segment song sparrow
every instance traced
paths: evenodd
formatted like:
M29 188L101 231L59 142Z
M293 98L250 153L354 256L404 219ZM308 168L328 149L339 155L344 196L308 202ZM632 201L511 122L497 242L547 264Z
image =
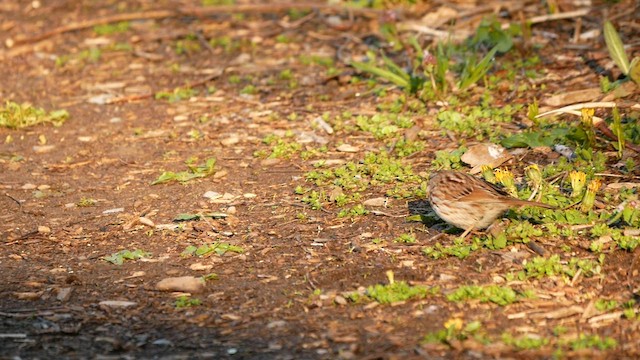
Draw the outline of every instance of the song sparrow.
M428 186L428 196L432 207L439 217L448 223L465 230L461 237L465 237L472 229L484 229L488 227L501 215L511 207L524 205L548 208L556 208L553 206L537 202L522 200L512 197L500 188L483 180L462 172L446 170L437 172L430 180Z

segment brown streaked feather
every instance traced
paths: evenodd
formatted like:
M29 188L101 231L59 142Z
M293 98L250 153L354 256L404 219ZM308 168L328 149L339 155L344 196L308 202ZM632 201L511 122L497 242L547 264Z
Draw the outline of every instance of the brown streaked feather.
M472 175L456 171L449 170L445 170L437 173L433 176L429 184L429 191L435 190L436 188L440 191L449 190L449 196L452 200L459 201L471 201L481 203L508 203L513 206L521 206L526 205L547 208L555 208L554 206L538 202L518 199L511 196L505 190ZM455 183L458 185L454 187L442 185L447 184ZM455 193L450 191L455 189Z

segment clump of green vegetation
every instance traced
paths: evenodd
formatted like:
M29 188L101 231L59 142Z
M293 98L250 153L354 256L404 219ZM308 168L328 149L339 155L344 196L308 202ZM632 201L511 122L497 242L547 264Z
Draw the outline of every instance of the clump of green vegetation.
M174 305L176 309L192 307L201 305L201 300L192 298L191 297L186 295L183 295L176 298Z
M412 141L404 139L399 139L393 143L393 149L397 156L404 157L412 155L420 152L424 149L426 145L424 141Z
M440 111L437 117L441 129L465 136L473 136L478 140L482 140L488 137L492 140L498 140L498 137L502 135L499 124L504 123L508 123L512 121L512 116L521 110L521 106L518 105L514 106L508 104L500 108L490 107L491 100L488 98L482 106L465 106L459 110L447 109Z
M452 151L440 150L435 153L436 158L432 161L431 166L432 170L453 169L458 169L462 167L461 157L468 149L462 146L457 149Z
M123 250L113 254L106 256L102 257L103 260L110 262L116 265L122 265L125 260L135 260L143 258L147 258L151 256L151 254L142 250L137 249L133 251L127 250Z
M467 42L457 45L453 43L438 43L435 48L425 49L420 45L415 37L409 38L405 47L412 48L411 70L405 70L405 64L401 65L383 54L379 58L372 50L367 53L368 62L355 61L350 64L357 69L389 82L404 89L406 94L418 97L423 100L431 100L446 97L454 84L457 92L463 92L484 78L494 66L493 58L499 53L506 53L512 48L512 37L520 34L519 27L515 26L507 30L502 30L500 22L494 19L483 21L478 29L474 38ZM392 24L383 24L382 34L386 34L386 39L396 45L398 51L402 48L403 40L397 36ZM486 48L490 48L484 56L478 58L477 54ZM451 81L451 74L455 80Z
M198 90L190 88L175 88L172 92L160 91L155 94L155 100L167 100L172 103L178 101L187 100L194 96L198 95Z
M102 49L95 47L91 47L88 49L83 50L78 53L74 54L64 55L58 56L55 61L56 67L64 67L67 63L76 64L83 64L87 61L94 63L98 62L102 56Z
M57 127L62 125L69 116L68 112L65 110L56 110L49 112L45 111L44 109L35 107L27 103L20 104L10 101L6 101L4 106L0 108L0 126L12 129L24 128L40 124L50 123Z
M481 330L482 326L481 322L477 321L473 321L465 325L462 319L458 318L455 318L448 321L444 324L444 329L425 335L421 341L422 344L434 343L438 343L450 345L455 341L462 341L473 338L479 342L485 344L490 342Z
M598 299L595 303L594 305L597 310L603 312L611 311L619 307L619 303L616 300Z
M360 130L371 133L376 139L384 139L395 136L402 129L407 129L413 126L414 124L413 120L408 117L394 114L376 114L372 116L359 115L355 118L356 125Z
M246 85L243 89L240 90L240 94L251 95L259 94L258 93L259 91L257 87L253 85L249 84L250 85Z
M123 22L112 23L110 24L96 25L93 29L96 34L100 36L111 35L113 34L127 32L130 28L130 21L121 21Z
M471 285L467 286L462 286L446 296L449 301L458 302L469 300L478 300L481 302L491 302L503 306L511 304L524 298L529 298L533 297L533 294L529 292L524 292L519 294L511 288L495 285L482 286Z
M223 35L218 37L212 38L208 41L209 45L213 48L218 48L224 51L225 54L229 54L241 51L243 50L250 51L257 45L249 39L245 38L233 38L227 35Z
M596 335L580 334L577 338L570 341L568 343L572 350L592 349L607 350L615 348L618 345L616 340L610 337L606 337L602 338L600 336Z
M345 190L354 191L362 191L367 189L371 186L378 186L385 184L394 182L403 183L416 183L420 182L420 178L413 174L410 166L402 164L399 160L390 157L388 153L384 152L375 153L373 152L367 152L364 157L361 164L350 162L332 170L313 171L306 173L306 179L318 186L331 185L337 186Z
M403 233L405 234L402 234L398 237L393 240L394 242L398 243L413 244L418 242L413 234L409 234Z
M293 139L293 133L287 133L284 138L273 134L267 135L262 141L265 145L271 146L271 150L269 154L263 150L254 151L254 156L257 157L280 158L289 159L295 154L301 151L302 145L294 140Z
M191 245L186 247L184 251L181 254L182 257L198 256L200 257L209 255L214 253L221 256L228 252L243 253L244 251L241 247L222 242L216 242L209 244L204 244L198 247Z
M96 200L91 198L83 197L75 204L79 207L90 207L95 205L96 204Z
M454 245L445 246L438 242L433 246L427 246L422 249L423 254L434 259L438 259L450 256L454 256L460 259L463 259L467 257L473 252L481 248L482 246L477 237L474 237L471 244L466 243L464 239L458 238L454 239Z
M369 214L369 211L361 204L359 204L349 209L343 209L338 213L338 217L342 218L347 217L352 217L363 216Z
M188 162L186 164L188 168L188 171L175 172L167 171L163 172L156 180L152 182L152 185L155 185L168 182L175 181L182 183L198 178L202 178L210 176L215 173L216 158L208 158L203 164L199 165L192 165L192 163Z
M220 6L229 5L233 5L237 2L234 0L201 0L201 4L204 6Z
M397 302L404 301L411 299L421 299L440 291L436 288L429 288L422 286L411 286L403 281L399 282L394 282L387 285L378 284L367 288L366 295L376 301L383 304L389 304Z
M549 340L550 339L530 334L519 337L515 337L511 334L504 332L501 337L503 343L507 345L512 346L520 350L527 350L538 349L549 344Z
M306 195L301 199L302 202L310 205L311 209L315 210L319 210L323 208L323 205L330 202L329 198L323 191L317 192L319 191L312 190Z
M201 51L201 46L196 35L192 34L188 34L184 39L178 40L175 42L175 46L174 50L177 55L187 55L195 53Z
M527 278L538 278L553 276L566 276L572 278L579 270L586 277L591 277L601 273L601 264L597 261L585 259L571 258L568 262L562 263L559 255L555 254L548 258L540 257L536 257L529 260L524 264L523 272L519 273L517 276L518 279L523 280Z

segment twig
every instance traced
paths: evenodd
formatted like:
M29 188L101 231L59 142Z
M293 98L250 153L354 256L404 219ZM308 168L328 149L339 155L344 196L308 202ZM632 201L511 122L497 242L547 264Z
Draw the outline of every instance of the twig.
M558 20L573 18L583 16L588 14L592 10L589 8L586 8L573 11L561 13L537 16L531 18L526 21L530 23L535 24L549 21ZM504 24L503 27L504 29Z
M18 41L16 41L16 45L38 42L59 34L88 28L96 26L117 22L144 19L158 19L176 16L178 12L170 10L157 10L159 11L154 11L135 13L119 14L108 16L102 18L82 21L69 24L62 26L34 37Z
M621 108L629 108L637 110L640 110L640 104L636 103L627 103L605 102L588 102L584 103L580 103L571 105L545 112L536 116L536 118L540 118L559 113L564 113L570 111L580 110L586 108L612 108L616 107Z
M5 193L5 197L6 196L12 200L17 203L20 208L21 210L22 208L22 203L18 200L13 197L7 193Z

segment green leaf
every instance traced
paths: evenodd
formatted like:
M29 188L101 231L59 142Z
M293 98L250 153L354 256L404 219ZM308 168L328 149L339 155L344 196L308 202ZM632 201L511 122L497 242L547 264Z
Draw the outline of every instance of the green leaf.
M475 59L471 58L467 59L467 63L466 63L462 73L460 81L458 82L458 86L460 89L464 89L480 80L489 70L493 64L492 62L494 57L498 50L498 45L496 45L486 54L481 61L475 64Z
M181 254L182 257L187 257L195 255L195 253L197 249L198 248L192 245L190 245L186 247Z
M636 84L640 85L640 57L635 57L632 61L630 66L630 70L628 75Z
M630 66L629 60L626 53L625 53L623 44L615 28L609 20L604 23L604 32L605 42L609 51L611 57L620 69L622 73L626 75L629 74Z
M142 250L138 249L133 251L127 250L123 250L119 252L111 254L112 255L105 256L101 259L110 262L116 265L122 265L125 260L134 260L142 258L149 257L151 254Z
M199 214L193 214L185 213L181 213L172 220L177 222L180 221L184 221L197 220L201 218L201 215Z
M169 172L171 171L167 172L163 172L155 181L150 184L153 185L164 183L176 179L176 174L173 172Z
M542 131L518 133L505 138L501 141L501 145L507 148L524 147L528 147L532 148L545 146L550 147L568 135L570 129L564 128L557 128L550 131Z
M394 72L380 68L368 63L360 62L352 62L349 64L359 70L370 73L374 75L382 78L398 86L405 88L409 88L410 84L409 79L394 73Z

